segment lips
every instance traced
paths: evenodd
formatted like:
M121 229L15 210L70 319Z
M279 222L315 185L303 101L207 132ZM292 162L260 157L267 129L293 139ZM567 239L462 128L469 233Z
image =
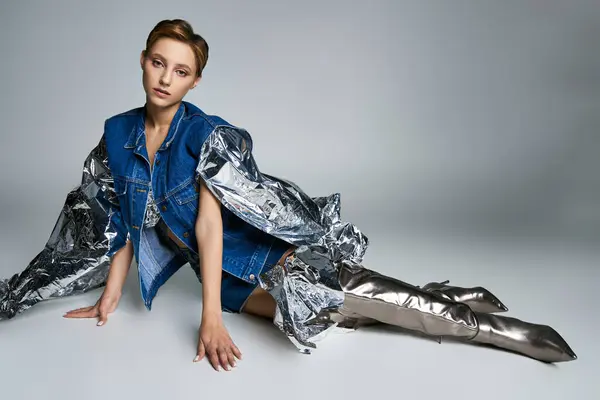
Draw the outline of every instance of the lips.
M161 94L168 95L170 95L170 93L164 90L158 88L154 88L155 91Z

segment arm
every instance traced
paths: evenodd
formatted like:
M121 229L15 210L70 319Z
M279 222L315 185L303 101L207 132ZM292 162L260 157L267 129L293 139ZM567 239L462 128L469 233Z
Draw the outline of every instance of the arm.
M199 211L195 226L195 232L198 243L199 257L203 289L203 305L197 352L195 362L200 361L206 355L213 367L218 370L222 367L227 370L236 365L235 358L241 359L241 353L231 339L223 324L221 306L222 256L223 252L223 230L220 207L221 205L217 198L212 194L203 182L201 181L199 199Z
M202 319L221 320L221 287L222 261L223 231L220 207L220 203L202 181L199 197L199 211L197 219L195 223L195 232L198 243L198 248L203 290L203 300Z
M121 249L117 250L111 261L109 272L104 291L94 306L85 307L69 311L63 316L66 318L94 318L98 317L98 326L103 326L106 322L109 314L115 311L122 294L122 289L130 267L133 256L133 246L131 241L127 241Z
M127 277L133 257L133 246L131 241L127 241L124 247L117 251L111 261L105 291L121 296L123 286Z
M95 192L85 188L86 192L95 193L95 200L105 209L107 214L106 229L103 237L97 239L103 241L108 238L106 255L110 257L110 264L104 290L100 298L94 306L85 307L67 312L64 316L68 318L90 318L99 317L98 325L103 325L107 319L107 315L115 310L121 296L123 287L133 258L133 244L128 240L127 229L122 216L118 198L109 166L105 135L104 133L98 145L87 158L84 167L84 174L83 181L89 183L92 178L99 190ZM104 168L92 168L91 162L101 162Z

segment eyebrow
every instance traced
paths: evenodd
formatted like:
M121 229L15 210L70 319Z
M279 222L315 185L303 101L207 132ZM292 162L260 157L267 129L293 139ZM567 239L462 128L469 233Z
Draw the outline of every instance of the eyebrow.
M158 53L153 53L152 56L155 57L162 59L164 61L166 61L166 58L160 54ZM179 67L183 67L188 69L191 70L191 69L188 65L184 64L177 64L174 66Z

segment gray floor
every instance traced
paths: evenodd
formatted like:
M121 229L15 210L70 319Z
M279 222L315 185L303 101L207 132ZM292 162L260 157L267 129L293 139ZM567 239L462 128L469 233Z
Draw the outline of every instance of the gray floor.
M460 343L443 343L402 333L392 328L373 328L328 336L311 356L303 355L270 323L241 315L225 315L225 322L245 357L232 372L214 372L207 363L193 364L200 311L200 287L189 267L180 271L161 289L150 314L142 306L133 267L121 304L106 326L98 328L92 320L66 320L60 317L66 310L91 304L97 299L99 292L39 304L12 320L0 322L0 339L2 398L9 399L135 399L246 398L254 392L257 397L294 399L327 398L361 399L382 396L387 398L448 399L481 398L490 399L597 399L600 393L597 384L598 358L597 331L600 327L595 293L600 277L598 266L600 250L584 245L555 240L543 242L526 239L491 239L444 236L402 236L376 231L370 234L372 244L365 261L368 266L415 284L448 279L458 285L482 285L494 292L507 304L511 316L551 325L563 335L580 358L574 362L548 365L510 353ZM3 230L1 247L6 263L0 267L0 276L5 277L20 269L14 262L24 263L33 251L21 245L24 232Z

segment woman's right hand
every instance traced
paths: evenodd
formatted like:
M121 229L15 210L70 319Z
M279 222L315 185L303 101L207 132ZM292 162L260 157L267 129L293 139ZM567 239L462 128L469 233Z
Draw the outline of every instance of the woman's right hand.
M104 325L107 321L108 315L116 310L119 301L121 296L121 292L116 292L108 291L105 289L101 296L94 306L85 307L69 311L62 316L66 318L94 318L98 317L98 321L97 325L100 326Z
M131 241L127 240L125 246L117 251L112 259L104 290L101 296L94 306L85 307L69 311L62 317L69 318L94 318L98 317L98 326L102 326L106 323L108 315L116 310L117 306L122 294L122 289L129 270L133 255L133 246Z

